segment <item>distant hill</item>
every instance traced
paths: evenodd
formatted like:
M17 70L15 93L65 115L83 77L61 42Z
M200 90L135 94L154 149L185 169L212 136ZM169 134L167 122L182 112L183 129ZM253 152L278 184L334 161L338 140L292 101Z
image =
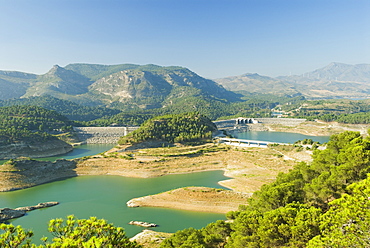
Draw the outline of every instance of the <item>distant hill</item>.
M301 95L299 91L295 89L294 85L288 82L266 76L262 76L256 73L252 74L248 73L238 76L233 76L219 79L215 79L215 81L223 86L227 89L231 91L243 93L244 92L255 93L268 94L272 94L280 96L292 96L290 97Z
M37 75L33 74L11 71L0 71L0 99L3 99L18 98L24 95L29 87L31 82L37 78Z
M329 65L311 72L308 72L301 75L283 76L274 78L263 76L256 74L244 74L240 76L235 76L218 79L214 80L229 90L239 92L262 93L269 93L282 96L293 96L302 95L309 99L320 98L366 98L370 97L370 64L365 64L351 65L340 63L331 63Z
M288 81L292 78L299 78L307 80L311 80L315 81L319 80L323 81L328 80L342 82L359 82L370 83L370 64L364 64L352 65L340 63L334 63L334 62L324 67L311 72L306 73L298 77L297 76L285 77L280 77L283 79Z
M197 95L216 100L233 102L240 100L239 95L227 90L212 80L206 79L183 67L165 67L154 65L135 65L131 64L113 65L81 64L70 64L63 68L57 65L53 66L47 74L39 75L29 74L18 72L12 72L0 71L0 85L9 92L0 92L0 100L5 100L13 98L25 98L48 95L57 98L71 101L86 106L112 106L122 109L143 109L160 108L165 105L171 104L171 99L175 100L180 97L191 97Z
M174 66L165 67L151 64L147 65L124 64L114 65L86 64L80 63L62 67L55 65L46 73L41 75L12 71L0 71L0 100L15 99L49 95L59 99L67 100L85 106L100 106L118 108L122 110L150 109L167 107L179 103L181 99L193 99L182 103L189 102L190 106L183 106L189 109L196 98L207 101L224 102L235 102L240 101L241 93L247 97L253 94L275 95L281 97L292 97L303 96L309 99L334 98L368 98L370 94L370 64L351 65L339 63L332 63L325 67L301 75L283 76L274 78L251 73L211 80L202 77L184 67Z
M351 65L340 63L332 63L327 66L298 76L293 76L279 77L278 79L291 83L303 94L312 98L366 98L370 96L370 64L365 64Z
M38 76L36 80L31 84L31 87L27 89L27 93L23 97L46 95L45 94L57 96L65 94L66 95L77 95L82 94L88 92L88 88L93 82L88 78L73 71L65 69L56 65L49 71L45 74Z

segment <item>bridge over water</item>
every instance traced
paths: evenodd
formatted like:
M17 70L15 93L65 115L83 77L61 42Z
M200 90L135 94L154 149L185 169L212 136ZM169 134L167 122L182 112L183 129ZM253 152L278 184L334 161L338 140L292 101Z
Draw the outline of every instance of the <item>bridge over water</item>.
M290 145L287 143L282 143L266 141L254 140L237 139L233 138L217 138L217 139L219 143L223 143L229 145L237 146L242 147L258 147L267 148L269 144L270 145L273 144L286 145Z

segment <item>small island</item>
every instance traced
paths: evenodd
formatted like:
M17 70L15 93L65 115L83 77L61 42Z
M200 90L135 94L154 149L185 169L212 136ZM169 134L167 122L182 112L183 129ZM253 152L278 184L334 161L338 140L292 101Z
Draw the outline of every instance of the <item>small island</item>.
M59 204L59 202L46 202L44 203L40 203L36 205L32 206L20 207L14 209L8 208L1 208L0 211L0 222L6 221L12 219L21 217L25 215L26 215L27 212L30 211L43 208L51 207Z
M229 190L201 187L185 187L183 188L176 189L158 194L132 199L126 203L128 207L143 207L147 206L154 207L161 207L185 210L195 210L199 212L222 213L226 213L230 211L236 211L240 205L246 204L247 200L252 194L241 193Z
M135 225L148 228L151 227L157 227L158 225L154 223L145 222L141 221L130 221L129 224L131 225Z

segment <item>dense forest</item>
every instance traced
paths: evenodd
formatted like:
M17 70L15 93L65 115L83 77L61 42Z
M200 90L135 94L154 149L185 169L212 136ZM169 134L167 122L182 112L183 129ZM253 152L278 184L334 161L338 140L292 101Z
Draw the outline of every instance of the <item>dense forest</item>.
M210 141L213 131L217 130L216 126L212 123L210 119L196 112L188 113L182 114L161 116L150 119L140 126L141 127L133 132L121 138L118 143L121 144L134 144L146 141L159 141L171 143L190 143Z
M65 117L56 112L39 107L33 106L13 106L9 107L0 107L0 144L3 145L10 144L22 141L25 141L33 143L40 142L51 139L57 139L50 134L54 132L71 131L72 127L72 123Z
M162 243L161 247L224 247L228 248L251 247L370 247L370 234L369 230L370 222L370 180L368 176L370 171L370 138L364 138L357 132L345 132L331 137L326 150L315 150L312 164L300 163L288 173L280 173L275 182L265 185L250 198L247 205L240 207L240 211L230 212L226 216L234 222L217 221L199 230L191 228L179 231Z
M121 126L139 126L147 120L156 116L183 113L196 111L206 116L212 120L235 118L241 116L256 117L271 117L271 114L274 110L289 113L287 117L304 118L312 121L317 119L327 122L335 121L340 123L357 124L366 124L370 123L370 105L368 100L323 100L307 101L303 96L295 97L281 97L268 94L258 94L244 93L243 101L237 102L229 102L203 95L199 93L191 96L178 98L173 99L167 102L165 106L159 108L145 109L135 109L123 111L118 108L109 108L102 106L85 106L66 100L59 99L48 95L35 97L0 101L0 107L11 106L36 106L55 111L73 121L73 126L109 126L113 124Z
M12 106L17 105L36 106L55 111L71 120L78 121L89 121L104 117L105 116L112 116L121 112L120 110L107 108L102 106L90 107L92 106L85 106L66 100L59 99L51 96L46 95L36 97L24 98L8 100L4 100L0 101L0 106Z
M59 99L48 95L27 98L7 100L0 101L0 106L13 106L17 105L36 106L55 111L73 121L75 126L108 126L112 124L117 124L121 126L137 126L149 119L156 116L172 114L176 114L196 111L206 116L212 120L221 119L228 119L241 116L258 117L269 117L271 113L270 109L280 104L301 102L301 97L292 98L288 97L277 97L272 95L262 94L249 94L243 101L237 102L231 102L225 101L201 94L200 92L195 92L190 96L179 97L168 100L165 105L157 108L145 109L136 108L129 110L122 111L119 106L114 105L109 108L102 106L85 106L66 100ZM178 91L182 90L179 87Z

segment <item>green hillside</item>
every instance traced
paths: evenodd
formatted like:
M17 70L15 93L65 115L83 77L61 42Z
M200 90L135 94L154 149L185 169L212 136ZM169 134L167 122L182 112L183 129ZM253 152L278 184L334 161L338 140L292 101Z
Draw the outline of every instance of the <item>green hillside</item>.
M121 144L134 144L147 141L156 141L172 143L189 143L209 141L212 137L212 132L217 130L216 126L212 123L210 119L198 113L187 113L183 114L161 116L153 118L147 121L138 129L121 138L118 143Z
M0 101L0 106L8 106L21 105L36 106L55 111L71 120L78 121L89 121L104 117L105 116L112 116L121 112L121 111L104 107L103 106L99 107L100 106L93 107L80 105L76 103L66 100L64 100L47 95L43 96L26 98L7 100Z
M2 145L11 144L23 141L30 143L36 143L48 140L57 139L49 133L57 131L71 131L72 128L71 123L67 118L54 111L47 110L43 108L32 106L13 106L9 107L0 107L0 144Z

